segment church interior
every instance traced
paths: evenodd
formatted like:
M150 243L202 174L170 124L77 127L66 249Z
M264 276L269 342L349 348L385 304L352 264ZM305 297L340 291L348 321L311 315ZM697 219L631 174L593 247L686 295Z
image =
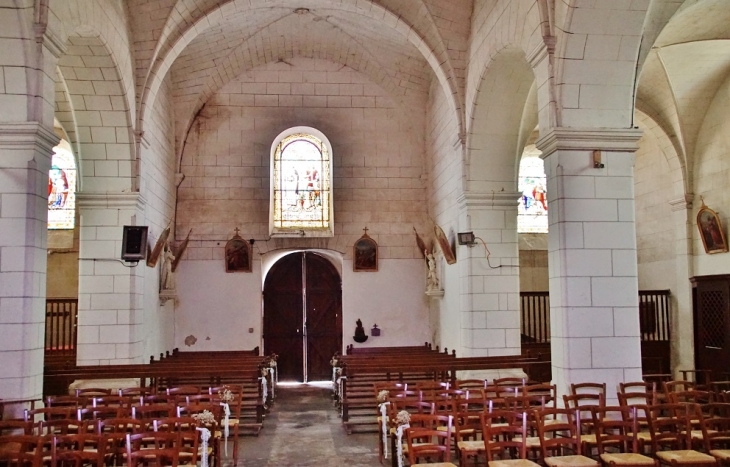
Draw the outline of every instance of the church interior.
M431 380L441 370L453 381L513 377L553 384L553 401L572 394L574 383L603 384L604 403L618 405L621 383L682 381L706 388L730 379L730 259L727 234L730 214L730 6L726 0L11 0L0 2L0 401L6 420L50 402L44 398L92 388L119 389L208 377L211 389L245 373L262 400L251 415L260 426L279 389L286 401L298 383L331 381L340 425L349 419L343 379L353 398L366 371L423 371ZM368 424L375 424L376 404L370 380L367 389ZM362 446L379 449L372 433ZM358 405L352 402L352 426L357 426ZM240 443L255 450L254 438Z

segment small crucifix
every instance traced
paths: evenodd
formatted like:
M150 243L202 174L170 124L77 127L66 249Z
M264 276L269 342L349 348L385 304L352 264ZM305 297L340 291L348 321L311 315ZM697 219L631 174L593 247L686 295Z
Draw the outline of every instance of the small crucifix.
M237 237L238 236L239 236L240 229L237 226L234 230L234 231Z

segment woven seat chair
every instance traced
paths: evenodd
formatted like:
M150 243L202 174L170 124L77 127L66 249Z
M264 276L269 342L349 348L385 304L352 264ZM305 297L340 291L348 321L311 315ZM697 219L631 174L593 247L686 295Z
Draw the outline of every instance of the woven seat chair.
M596 433L597 448L601 462L606 467L658 467L657 461L638 452L638 445L636 435L638 428L636 407L616 406L604 406L602 407L592 407L591 410Z
M547 408L536 411L538 431L541 449L541 462L550 467L599 467L597 461L581 454L580 423L580 410Z

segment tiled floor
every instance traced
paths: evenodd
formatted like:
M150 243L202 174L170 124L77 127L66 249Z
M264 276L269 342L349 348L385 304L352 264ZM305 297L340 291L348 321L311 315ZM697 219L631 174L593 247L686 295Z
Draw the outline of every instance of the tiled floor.
M239 441L239 453L238 466L251 467L278 466L359 467L380 466L377 450L377 435L373 433L347 435L332 403L330 388L305 385L298 386L277 387L276 403L266 418L263 429L258 437L242 436ZM224 460L224 467L231 467L229 454L227 464ZM228 452L233 448L229 441Z

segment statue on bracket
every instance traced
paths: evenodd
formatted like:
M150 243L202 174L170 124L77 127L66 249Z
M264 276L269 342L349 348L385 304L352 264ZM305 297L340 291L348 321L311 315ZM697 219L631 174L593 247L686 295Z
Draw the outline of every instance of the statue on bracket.
M176 300L177 298L175 275L173 268L176 257L173 252L172 247L168 242L165 242L160 259L160 267L159 296L160 300L163 305L169 300Z
M365 226L363 236L355 243L354 248L353 270L356 272L378 272L378 244L366 233L369 229Z
M226 243L225 250L225 256L226 272L252 272L252 255L250 243L243 239L239 234L240 229L236 228L235 231L235 235Z
M423 251L426 256L428 268L427 281L427 292L437 290L439 290L439 281L436 270L436 262L434 257L432 253L425 250Z
M161 290L172 291L176 290L175 276L173 270L173 266L175 259L170 243L166 243L163 250L162 257L162 262L160 270L161 275L160 282L160 286Z

